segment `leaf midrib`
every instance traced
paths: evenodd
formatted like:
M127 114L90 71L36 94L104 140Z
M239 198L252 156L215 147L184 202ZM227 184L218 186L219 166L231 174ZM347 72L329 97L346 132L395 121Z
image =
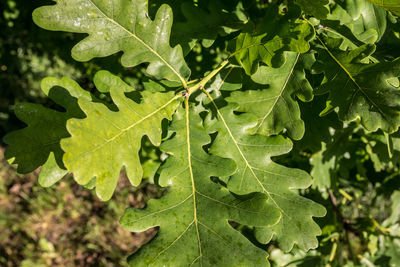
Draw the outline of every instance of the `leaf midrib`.
M356 81L355 79L351 74L345 67L333 54L328 48L322 40L316 34L316 37L323 46L329 55L339 66L346 74L350 79L356 86L357 87L356 90L360 91L366 98L378 111L386 120L386 115L381 109L368 95L363 89Z
M291 68L282 87L282 88L277 96L275 96L276 98L270 109L265 115L259 123L259 124L255 130L256 133L264 123L265 119L269 116L274 109L277 103L282 96L283 93L287 87L288 83L292 76L296 65L300 56L300 53L297 53L297 55L292 67Z
M194 262L198 259L200 258L200 266L202 266L202 259L201 261L202 253L201 242L200 238L199 227L199 223L197 217L197 208L196 195L196 191L193 172L191 158L192 152L191 154L190 132L189 110L189 104L188 97L186 97L185 100L185 113L186 119L185 117L186 125L186 131L187 153L187 157L190 176L192 189L193 203L193 209L194 217L193 222L194 220L196 230L196 234L198 241L198 245L199 255L195 260Z
M275 206L281 211L283 215L287 215L290 218L282 209L274 199L271 195L269 191L265 188L263 184L253 170L253 166L251 166L247 159L244 155L237 142L231 131L224 118L217 106L212 97L208 92L204 90L204 92L205 92L216 109L218 116L220 117L223 124L236 147L246 165L246 166L251 172L253 176L259 185L262 189L262 192L266 194L272 201Z

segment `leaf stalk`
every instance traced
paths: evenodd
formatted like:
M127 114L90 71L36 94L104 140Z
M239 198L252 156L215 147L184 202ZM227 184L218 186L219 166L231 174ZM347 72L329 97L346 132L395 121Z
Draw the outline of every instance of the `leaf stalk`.
M214 76L226 66L229 62L228 60L224 60L220 65L220 66L212 71L197 83L193 86L188 88L187 91L189 96L194 92L201 88L203 88Z

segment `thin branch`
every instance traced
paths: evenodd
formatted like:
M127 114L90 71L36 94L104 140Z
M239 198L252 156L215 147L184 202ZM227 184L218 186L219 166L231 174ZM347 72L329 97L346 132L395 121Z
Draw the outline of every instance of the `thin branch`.
M344 229L350 231L358 236L360 236L360 233L353 225L349 220L345 218L338 207L337 202L337 200L333 193L331 189L329 189L328 192L330 201L335 212L339 218L342 223Z

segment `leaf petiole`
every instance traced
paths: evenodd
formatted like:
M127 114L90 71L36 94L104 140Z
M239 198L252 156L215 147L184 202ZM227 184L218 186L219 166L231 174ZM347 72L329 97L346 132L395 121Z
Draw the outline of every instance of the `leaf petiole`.
M197 83L193 86L188 88L187 91L189 96L194 92L201 88L203 88L216 74L220 71L229 63L228 58L221 63L219 67L218 67L212 71Z

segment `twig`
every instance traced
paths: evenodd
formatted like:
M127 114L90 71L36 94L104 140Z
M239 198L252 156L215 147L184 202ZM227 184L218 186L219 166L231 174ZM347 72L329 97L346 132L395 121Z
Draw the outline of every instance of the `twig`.
M338 207L337 202L337 200L333 193L331 189L328 190L329 196L329 198L335 212L339 218L343 225L344 229L352 232L358 236L360 236L358 229L354 228L353 224L347 219L345 218Z

